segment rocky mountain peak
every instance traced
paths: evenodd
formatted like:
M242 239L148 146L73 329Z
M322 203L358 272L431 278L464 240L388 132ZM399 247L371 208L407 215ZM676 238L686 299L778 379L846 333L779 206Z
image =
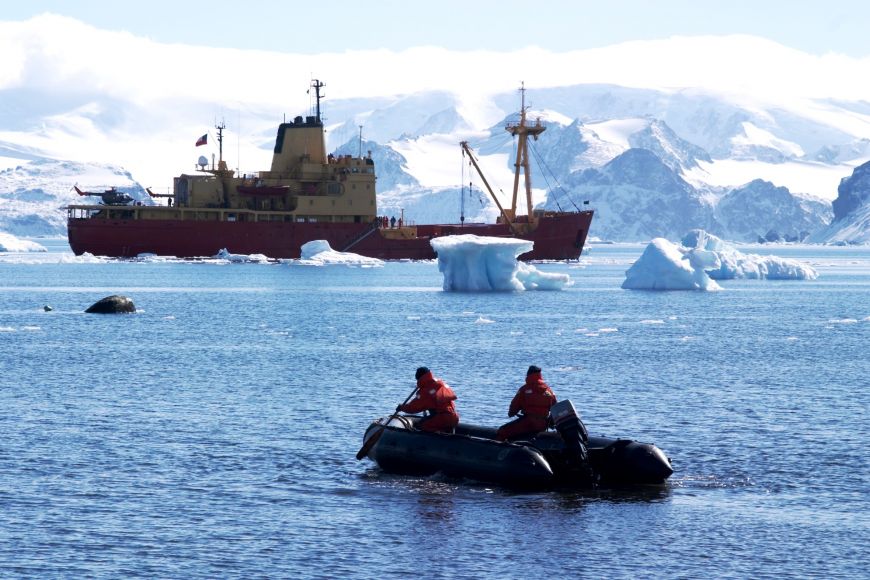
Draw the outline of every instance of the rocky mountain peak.
M849 177L842 179L838 189L838 196L832 203L835 221L841 221L861 206L870 202L870 161L857 167Z

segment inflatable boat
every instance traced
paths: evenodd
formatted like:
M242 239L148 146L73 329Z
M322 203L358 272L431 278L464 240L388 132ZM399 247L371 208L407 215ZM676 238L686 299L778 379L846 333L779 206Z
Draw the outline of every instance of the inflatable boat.
M373 422L365 432L362 452L386 472L427 477L439 473L448 477L463 478L517 488L593 487L599 485L663 484L673 472L670 460L656 445L626 439L588 436L585 427L576 415L569 421L556 421L556 431L549 430L527 440L497 441L495 428L460 423L452 433L431 433L418 430L414 427L423 417L393 415ZM569 407L571 414L574 410L569 401L564 401Z

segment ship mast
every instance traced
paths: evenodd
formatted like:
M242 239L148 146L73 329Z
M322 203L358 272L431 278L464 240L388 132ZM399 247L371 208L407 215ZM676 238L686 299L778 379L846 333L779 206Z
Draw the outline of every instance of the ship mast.
M316 105L316 120L319 124L321 122L320 99L326 96L320 94L320 89L325 86L319 79L312 79L311 87L315 89Z
M530 134L536 141L539 135L546 129L541 123L540 119L536 120L535 124L531 126L526 125L525 87L523 82L520 89L521 95L521 106L519 123L507 123L506 130L513 136L519 136L515 166L515 171L512 201L510 212L511 217L515 218L516 214L520 175L521 169L523 173L529 223L534 225L536 221L533 210L531 190L531 177L529 169L528 140Z
M218 166L221 170L223 163L222 150L223 134L223 129L225 129L225 124L223 119L220 124L216 123L215 128L217 131L217 139L219 147L219 161Z
M531 175L529 169L528 139L530 135L536 140L545 129L538 118L533 126L526 125L525 87L523 82L520 89L521 95L521 102L520 119L518 123L508 123L505 128L513 136L519 136L515 166L515 171L512 204L510 208L503 207L487 181L466 140L460 143L463 152L467 154L472 164L483 181L485 187L498 208L502 219L508 225L514 234L521 234L520 230L528 232L536 228L539 219L534 214L531 191ZM524 180L528 217L527 224L518 224L516 218L520 173L522 169Z

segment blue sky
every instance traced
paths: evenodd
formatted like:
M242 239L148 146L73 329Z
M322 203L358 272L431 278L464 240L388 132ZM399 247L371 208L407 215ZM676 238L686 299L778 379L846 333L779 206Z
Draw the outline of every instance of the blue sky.
M310 54L381 48L397 50L426 45L451 49L508 51L532 45L556 51L601 47L623 41L657 39L677 35L714 35L738 33L760 36L814 54L835 52L857 57L870 56L870 37L865 28L870 19L870 2L855 0L824 2L817 0L598 0L593 2L585 0L441 0L433 2L410 0L328 0L321 2L254 0L207 0L196 2L157 0L132 2L120 0L32 0L3 4L0 20L24 20L46 11L76 18L99 28L126 31L161 42L253 49Z

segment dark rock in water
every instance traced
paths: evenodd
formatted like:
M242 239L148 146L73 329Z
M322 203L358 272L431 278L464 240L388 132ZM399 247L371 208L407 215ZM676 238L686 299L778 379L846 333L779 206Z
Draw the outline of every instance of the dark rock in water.
M113 295L104 298L95 303L86 310L86 313L101 313L105 314L122 313L132 313L137 312L132 300L124 296L117 295Z
M45 312L49 312L53 310L53 307L49 305L45 305L43 308Z

